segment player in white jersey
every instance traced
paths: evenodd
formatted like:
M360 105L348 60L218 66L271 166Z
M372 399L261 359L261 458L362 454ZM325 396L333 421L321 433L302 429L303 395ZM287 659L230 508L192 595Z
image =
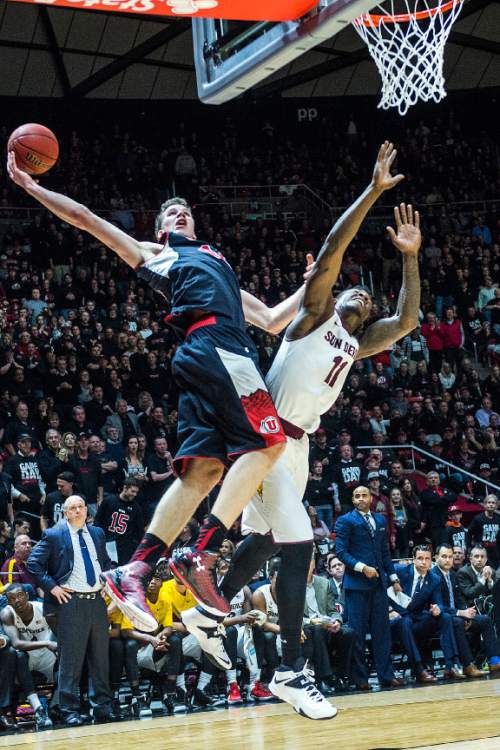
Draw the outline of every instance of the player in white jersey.
M8 605L0 612L0 620L5 633L10 638L12 646L19 653L23 655L18 664L17 670L18 678L30 704L35 712L37 726L44 729L52 727L52 723L40 701L35 689L31 672L36 671L42 673L49 682L53 681L53 674L56 657L57 645L52 638L52 633L42 610L43 606L41 602L30 602L27 594L21 584L11 584L6 590Z
M300 657L300 632L304 608L307 575L312 549L312 528L302 502L308 476L308 432L314 432L320 424L320 417L335 401L354 361L382 351L417 326L420 298L418 251L420 247L419 215L403 203L394 210L396 229L387 228L392 241L403 257L403 277L396 314L370 324L361 336L356 335L370 317L373 302L369 291L358 287L346 290L334 298L331 292L338 279L344 254L366 215L379 196L402 180L402 175L392 176L390 172L396 153L392 144L385 142L379 150L371 184L337 222L325 241L306 286L299 313L290 325L267 378L267 383L288 437L285 451L264 481L258 494L244 511L243 524L247 531L252 532L233 559L233 566L221 585L226 596L243 583L240 576L252 574L247 563L262 564L260 556L276 553L276 545L282 545L282 566L277 587L277 598L282 626L283 662L269 687L277 696L291 703L297 711L311 718L332 718L337 712L326 700L321 701L312 691L310 677Z

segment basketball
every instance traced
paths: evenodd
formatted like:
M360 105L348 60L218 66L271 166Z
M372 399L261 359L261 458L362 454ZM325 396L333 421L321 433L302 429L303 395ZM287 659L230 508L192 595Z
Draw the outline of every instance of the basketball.
M16 162L19 168L30 174L40 175L52 168L58 159L59 151L59 145L56 137L52 131L43 125L30 123L19 126L11 135L8 142L7 151L15 151Z

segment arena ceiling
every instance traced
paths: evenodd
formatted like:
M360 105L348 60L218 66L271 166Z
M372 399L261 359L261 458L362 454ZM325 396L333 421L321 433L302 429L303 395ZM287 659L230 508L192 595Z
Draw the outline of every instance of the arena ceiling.
M190 21L183 19L170 20L124 14L28 5L0 1L0 96L129 99L197 99ZM347 28L326 43L321 44L267 79L254 90L256 96L308 97L377 94L380 79L363 43L351 28ZM460 90L500 86L500 0L467 0L462 12L452 31L445 56L445 72L448 90Z

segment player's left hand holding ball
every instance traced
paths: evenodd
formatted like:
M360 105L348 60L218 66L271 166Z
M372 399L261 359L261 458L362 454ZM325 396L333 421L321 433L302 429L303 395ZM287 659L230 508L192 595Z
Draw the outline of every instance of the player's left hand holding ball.
M26 172L17 167L14 151L9 151L7 157L7 171L9 176L13 181L16 184L28 192L36 184L32 177Z

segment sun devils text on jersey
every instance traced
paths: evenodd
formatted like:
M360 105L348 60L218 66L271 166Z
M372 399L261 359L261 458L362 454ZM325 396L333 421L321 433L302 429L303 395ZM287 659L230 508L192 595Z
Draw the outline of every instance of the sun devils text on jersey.
M343 327L339 315L335 312L330 318L313 331L301 339L289 341L285 338L282 343L266 379L268 387L280 417L308 433L314 433L320 425L320 418L336 401L358 352L359 346L358 341Z

